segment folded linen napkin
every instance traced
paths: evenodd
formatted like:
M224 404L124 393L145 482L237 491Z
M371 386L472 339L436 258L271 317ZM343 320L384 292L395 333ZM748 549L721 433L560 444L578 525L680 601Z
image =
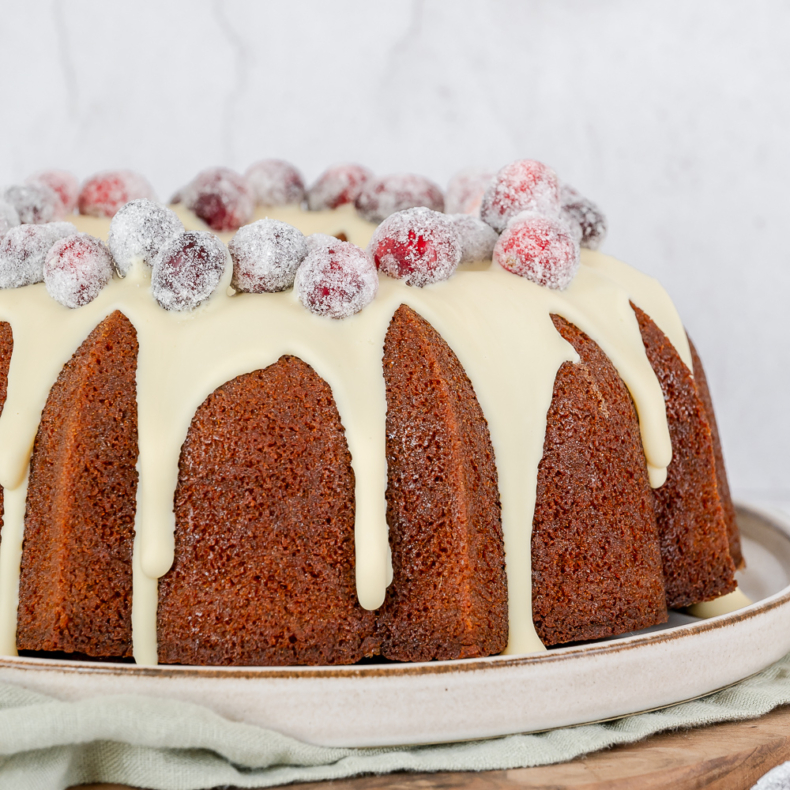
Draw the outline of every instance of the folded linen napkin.
M790 654L756 676L707 697L654 712L630 716L606 723L569 727L532 735L517 735L481 741L407 748L352 749L316 747L255 726L229 721L201 706L164 699L134 696L113 696L67 703L9 684L0 684L0 787L23 787L32 790L62 790L73 785L104 782L126 784L152 790L198 790L228 786L243 788L268 787L293 782L343 778L366 773L381 774L400 770L441 771L510 769L562 762L605 747L632 742L665 730L757 717L782 704L790 703Z

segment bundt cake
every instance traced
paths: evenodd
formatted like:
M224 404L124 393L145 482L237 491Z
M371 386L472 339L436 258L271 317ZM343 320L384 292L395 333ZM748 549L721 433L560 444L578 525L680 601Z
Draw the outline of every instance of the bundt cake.
M523 653L642 629L667 621L667 611L728 595L743 560L712 406L702 366L666 293L653 279L595 250L606 231L600 210L539 163L521 159L498 172L455 178L446 203L462 213L444 215L441 189L416 175L376 177L361 166L331 167L309 191L292 165L264 159L243 177L220 167L205 172L177 193L171 209L153 202L150 184L127 170L97 175L80 190L61 170L36 175L0 200L0 205L0 356L0 477L3 519L0 534L0 655L22 651L199 665L343 664L375 656L400 662Z

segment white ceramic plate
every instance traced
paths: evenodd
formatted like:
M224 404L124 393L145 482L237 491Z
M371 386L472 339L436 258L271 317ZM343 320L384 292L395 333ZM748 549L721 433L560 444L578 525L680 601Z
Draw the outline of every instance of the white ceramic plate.
M737 507L747 568L739 577L740 587L755 603L737 612L703 621L675 612L667 626L608 640L521 657L496 657L463 661L317 668L234 668L154 667L24 658L0 658L0 681L13 682L67 701L111 694L137 693L200 703L231 719L261 725L312 743L325 745L366 746L445 742L535 731L605 719L661 707L707 694L758 672L790 651L790 518L744 506Z

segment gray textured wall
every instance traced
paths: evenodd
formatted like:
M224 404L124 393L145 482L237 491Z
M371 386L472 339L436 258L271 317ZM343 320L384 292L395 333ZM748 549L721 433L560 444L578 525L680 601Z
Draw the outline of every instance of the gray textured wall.
M259 2L253 0L113 3L75 0L0 1L0 183L11 182L47 165L65 167L84 177L101 168L127 165L148 175L164 199L203 166L225 164L241 169L258 157L281 156L295 162L310 179L335 160L357 159L379 172L413 169L445 182L454 171L475 164L495 168L518 156L542 159L604 207L612 227L605 250L660 278L673 296L706 362L735 490L752 497L790 499L787 320L790 267L787 240L790 168L790 4L785 2L574 0L430 1L373 3L362 0Z

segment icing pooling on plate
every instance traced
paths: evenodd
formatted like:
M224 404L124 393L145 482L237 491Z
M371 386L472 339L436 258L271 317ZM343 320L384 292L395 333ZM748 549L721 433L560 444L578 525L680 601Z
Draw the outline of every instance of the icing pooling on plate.
M550 317L553 312L572 322L599 344L620 373L635 402L652 485L662 483L672 454L662 394L648 361L629 299L645 309L680 350L686 336L668 297L655 281L604 255L583 251L580 272L565 292L552 291L509 273L489 261L461 267L451 279L420 289L382 275L375 302L342 322L316 316L303 309L293 291L274 294L235 294L228 288L231 272L229 260L220 286L206 304L189 314L163 311L149 294L150 273L141 263L123 280L115 278L91 304L71 311L48 297L42 284L0 292L0 319L11 322L14 338L7 399L0 422L0 482L6 489L6 523L0 548L0 653L14 654L20 554L24 512L24 482L41 412L61 368L102 318L119 309L137 329L139 348L137 381L139 448L139 476L133 564L133 636L136 661L156 664L157 579L170 568L173 558L173 496L177 483L179 454L194 413L207 396L227 380L274 363L283 354L293 354L312 366L332 389L349 446L356 480L356 571L359 602L368 610L380 607L392 575L386 523L385 396L382 363L384 337L394 311L405 303L429 321L458 356L470 379L488 421L498 469L508 579L510 634L507 653L543 650L531 619L530 541L537 475L556 373L562 363L579 359L573 349L556 331ZM365 247L373 228L349 211L303 213L297 206L261 212L312 231L345 232L351 241ZM105 237L110 221L77 218L80 229ZM201 222L180 209L187 228L201 228Z

